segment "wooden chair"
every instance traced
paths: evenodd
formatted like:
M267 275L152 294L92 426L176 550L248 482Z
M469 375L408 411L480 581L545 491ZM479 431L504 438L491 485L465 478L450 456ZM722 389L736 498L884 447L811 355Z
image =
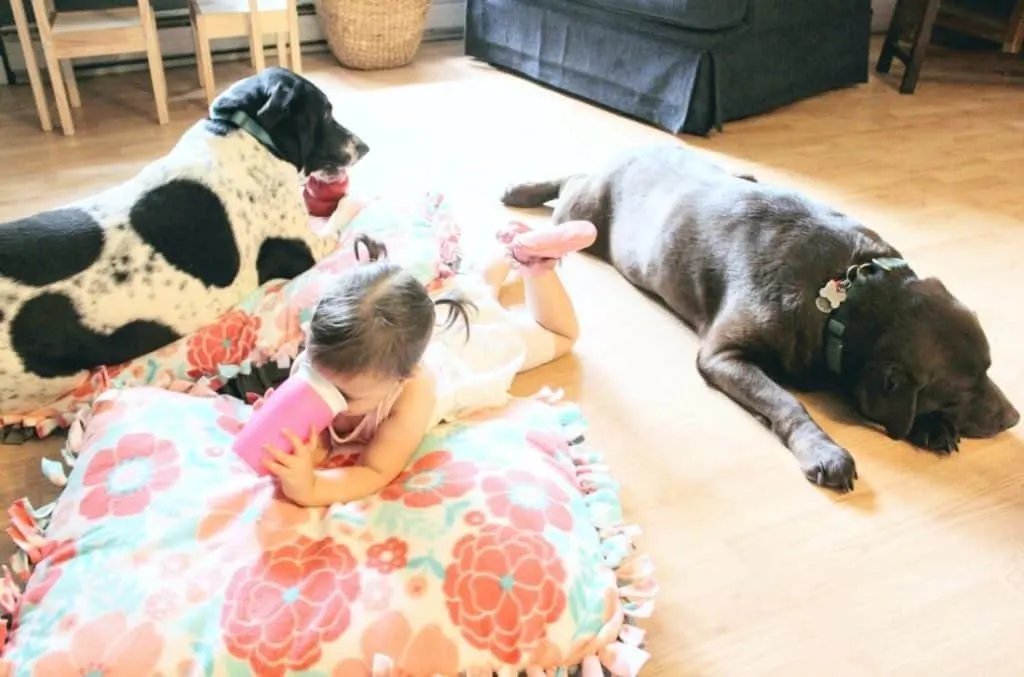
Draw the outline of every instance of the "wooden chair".
M148 0L137 0L138 7L98 10L56 11L51 0L31 0L41 44L53 90L61 126L65 135L74 135L75 129L70 107L79 108L81 102L71 60L77 58L145 52L147 56L159 123L166 124L169 120L165 77L153 11ZM26 58L30 81L40 77L34 60ZM45 130L47 115L43 117L44 102L36 98ZM20 9L20 18L24 24L24 8ZM26 53L32 49L30 41ZM12 5L22 0L12 0Z
M1003 55L1012 56L1020 55L1024 41L1024 0L1017 1L1009 17L994 17L981 12L970 6L969 2L944 2L940 0L898 0L876 66L876 71L881 74L889 73L893 59L897 58L905 64L905 71L899 87L900 94L911 94L915 91L934 27L938 25L979 37L1001 44ZM910 41L909 51L904 50L899 43L909 33Z
M250 62L258 73L265 68L263 38L268 33L277 35L278 63L296 72L301 72L301 58L297 4L296 0L189 0L199 79L208 103L212 103L216 93L210 42L215 39L249 37Z

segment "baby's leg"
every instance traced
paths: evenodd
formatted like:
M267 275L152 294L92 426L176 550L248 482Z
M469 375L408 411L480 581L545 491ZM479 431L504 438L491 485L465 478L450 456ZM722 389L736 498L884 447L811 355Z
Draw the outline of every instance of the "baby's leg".
M494 258L485 265L481 273L484 281L492 292L495 298L498 298L512 268L512 263L506 255L502 253L497 253Z
M590 222L574 221L553 228L534 231L524 224L514 223L499 232L498 239L506 245L508 263L522 273L526 304L530 317L522 328L528 354L523 371L571 352L579 333L579 328L573 305L556 271L557 264L565 255L590 246L596 238L596 229ZM537 333L548 335L545 339Z

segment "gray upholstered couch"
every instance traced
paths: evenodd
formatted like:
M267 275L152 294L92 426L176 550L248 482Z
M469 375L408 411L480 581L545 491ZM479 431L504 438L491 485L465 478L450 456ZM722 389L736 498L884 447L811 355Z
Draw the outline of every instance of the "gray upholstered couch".
M669 131L704 134L724 122L758 114L832 89L864 82L868 79L872 0L467 0L466 54Z

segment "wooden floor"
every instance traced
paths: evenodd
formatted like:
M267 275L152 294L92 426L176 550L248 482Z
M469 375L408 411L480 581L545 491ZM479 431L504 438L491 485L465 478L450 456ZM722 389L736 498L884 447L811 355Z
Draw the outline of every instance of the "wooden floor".
M651 628L649 677L854 676L1021 676L1024 670L1024 434L1020 428L989 442L967 442L959 455L941 460L858 425L841 404L810 399L813 415L857 457L861 478L855 492L840 498L809 486L775 438L725 398L707 389L694 370L695 336L607 268L577 256L563 267L582 319L583 335L575 355L520 379L519 393L547 384L563 386L592 421L592 440L605 451L623 490L628 516L646 528L643 545L657 563L662 590ZM709 139L684 138L730 165L830 201L885 234L923 274L939 274L950 289L979 313L992 345L994 378L1024 407L1024 319L1015 319L1024 285L1024 88L929 78L927 69L915 96L898 96L890 82L877 80L729 126ZM349 73L325 57L306 59L309 75L332 95L338 116L373 147L353 178L356 190L401 185L445 189L470 213L466 224L489 230L504 216L496 200L505 181L575 169L638 142L671 139L659 132L461 58L458 44L427 47L414 67L388 73ZM168 72L172 123L158 127L145 74L82 80L78 136L70 139L37 131L27 87L0 90L0 219L14 218L110 186L165 151L204 110L192 69ZM38 491L38 455L55 448L51 442L0 451L0 501ZM243 73L238 65L218 70L222 84Z

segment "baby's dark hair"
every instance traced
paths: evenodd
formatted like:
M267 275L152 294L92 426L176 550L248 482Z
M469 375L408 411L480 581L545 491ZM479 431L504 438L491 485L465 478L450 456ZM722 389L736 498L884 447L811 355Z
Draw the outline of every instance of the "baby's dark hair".
M436 306L447 306L448 314L443 326L447 330L460 318L465 326L467 340L470 332L468 309L476 306L459 294L449 292L433 300L423 284L404 268L387 260L387 249L384 244L362 233L354 242L355 258L361 262L360 245L366 248L366 263L344 274L339 281L320 298L313 313L306 348L310 361L319 367L337 374L352 374L370 372L385 378L408 378L419 362L428 344L437 321Z

